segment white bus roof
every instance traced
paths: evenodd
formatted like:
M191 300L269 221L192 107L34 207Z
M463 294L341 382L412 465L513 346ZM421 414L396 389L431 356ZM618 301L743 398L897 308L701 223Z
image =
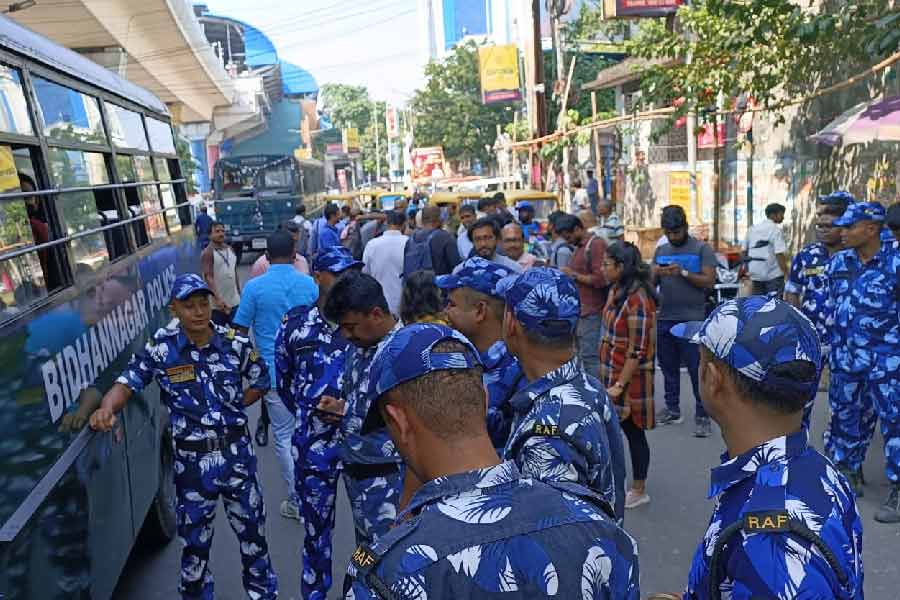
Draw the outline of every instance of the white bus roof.
M26 57L86 83L100 88L142 106L146 109L169 116L167 106L157 97L147 90L120 77L111 71L77 53L54 42L38 34L6 17L0 17L0 48Z

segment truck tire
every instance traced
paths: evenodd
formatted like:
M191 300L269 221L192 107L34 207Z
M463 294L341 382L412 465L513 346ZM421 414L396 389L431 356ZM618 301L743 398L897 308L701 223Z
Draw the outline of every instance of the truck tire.
M174 480L174 460L171 439L164 437L161 445L160 468L160 476L157 493L153 500L140 532L141 546L162 547L169 543L175 536L177 532L176 499Z
M239 242L232 244L232 250L234 251L236 258L236 262L239 266L242 260L243 248L243 243Z

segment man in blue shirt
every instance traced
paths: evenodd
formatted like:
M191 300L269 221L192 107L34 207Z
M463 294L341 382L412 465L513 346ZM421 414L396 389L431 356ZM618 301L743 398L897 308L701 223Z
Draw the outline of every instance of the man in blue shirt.
M900 252L883 245L880 235L885 219L885 210L878 202L852 204L842 217L833 222L843 229L844 250L834 255L826 270L829 286L828 303L832 323L830 360L832 376L829 394L832 416L826 436L826 451L848 478L859 496L863 493L862 465L878 418L881 422L887 475L891 488L885 503L875 515L877 522L900 523Z
M515 462L523 474L543 480L579 483L592 489L606 501L617 519L624 517L625 483L624 448L619 420L602 384L593 376L585 372L574 351L576 329L581 310L578 290L571 279L556 269L537 266L519 276L508 277L498 283L497 292L507 300L502 333L509 352L517 358L529 383L509 400L513 411L511 430L502 457Z
M248 434L245 407L252 405L270 388L268 369L247 338L236 335L234 330L213 324L210 300L212 293L200 275L186 274L178 277L172 286L170 308L179 325L158 330L142 351L132 357L127 367L90 418L91 428L107 433L117 426L117 414L134 393L140 393L156 379L162 392L160 397L167 405L174 444L174 464L178 533L183 543L179 591L184 599L212 600L215 594L213 576L208 568L219 496L223 499L228 520L238 538L243 567L243 581L248 597L259 600L277 598L277 579L271 564L265 536L265 512L262 493L257 476L257 460ZM243 389L244 378L249 384L248 390Z
M341 246L340 235L337 225L341 215L339 207L334 204L328 204L325 208L323 214L325 221L319 224L318 231L318 241L316 251L319 252L333 246Z
M268 237L267 254L270 266L266 273L248 281L242 292L240 306L233 320L234 325L246 333L251 328L257 345L269 369L272 389L266 394L265 399L274 434L274 448L287 489L287 498L281 503L281 514L288 518L299 518L299 503L294 490L295 485L291 441L294 429L294 414L288 410L276 390L275 337L284 316L294 306L313 306L318 298L318 289L313 279L309 276L298 272L294 269L295 243L291 235L285 231L278 231Z
M422 482L393 529L373 544L361 544L353 554L345 587L345 599L415 598L433 600L501 598L512 600L541 598L639 600L639 572L636 543L605 514L594 494L579 484L549 484L523 476L513 462L500 462L485 428L485 398L477 349L461 334L439 324L415 324L400 330L378 351L370 369L370 394L376 426L386 427L414 477Z
M587 170L586 173L587 177L586 186L586 191L588 195L592 212L596 215L599 201L599 184L597 180L594 176L594 170Z
M502 336L505 299L496 292L497 282L515 273L499 264L475 256L463 262L455 274L436 277L435 282L438 287L447 291L449 295L446 312L451 326L467 337L478 349L484 370L483 374L484 384L488 392L487 426L489 434L498 452L502 452L510 433L512 418L511 397L526 385L527 381L516 358L509 353Z
M194 225L197 241L201 249L205 249L209 243L213 223L213 219L208 214L208 206L204 203L199 206L200 213L196 217Z
M863 597L862 528L850 485L832 463L808 445L808 431L802 425L804 407L817 391L822 362L819 340L811 323L796 309L780 299L752 296L729 301L717 307L706 321L678 324L671 331L701 345L701 396L708 414L718 423L727 448L720 465L712 470L709 496L719 498L706 533L695 554L688 581L685 599L830 598L851 600Z
M325 600L332 583L332 533L335 517L334 511L339 467L337 440L339 416L322 411L319 406L323 396L340 397L341 378L351 345L325 321L320 312L328 293L340 275L351 270L359 270L364 263L354 260L348 249L339 246L329 248L317 254L313 264L313 273L319 287L318 306L303 305L292 308L284 317L276 338L276 364L278 392L295 415L296 424L292 440L294 456L295 487L305 531L302 554L301 597L313 600Z

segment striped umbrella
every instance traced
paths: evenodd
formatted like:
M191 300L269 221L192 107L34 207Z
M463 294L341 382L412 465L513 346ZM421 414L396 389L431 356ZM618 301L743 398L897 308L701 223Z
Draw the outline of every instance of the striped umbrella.
M811 140L832 146L866 143L877 141L900 142L900 95L886 99L881 99L871 102L861 103L842 114L820 132L810 136Z

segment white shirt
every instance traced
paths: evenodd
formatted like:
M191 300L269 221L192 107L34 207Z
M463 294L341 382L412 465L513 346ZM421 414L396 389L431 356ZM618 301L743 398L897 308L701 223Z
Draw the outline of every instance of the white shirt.
M408 237L399 231L393 230L387 230L379 237L373 238L365 247L363 254L363 272L374 277L381 285L390 310L395 315L399 314L399 309L402 292L402 281L401 276L403 271L404 251Z
M766 220L750 228L744 247L749 259L748 270L752 281L769 281L785 276L777 260L776 255L785 253L787 249L782 227L767 218Z
M460 257L465 261L469 256L473 247L473 243L468 239L468 230L464 225L460 224L457 231L457 247Z

